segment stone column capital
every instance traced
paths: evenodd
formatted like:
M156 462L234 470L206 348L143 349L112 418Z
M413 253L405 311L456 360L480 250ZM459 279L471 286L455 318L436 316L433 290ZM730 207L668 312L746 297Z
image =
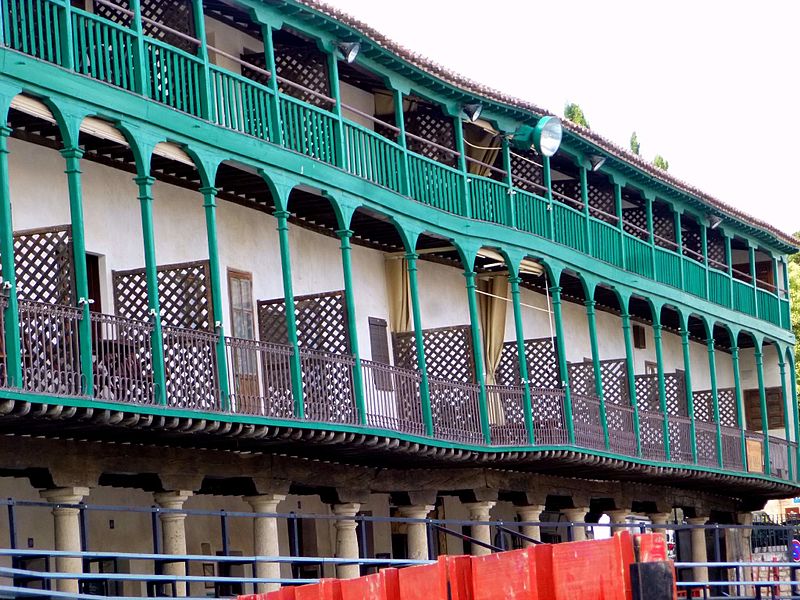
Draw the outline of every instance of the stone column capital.
M40 496L48 502L59 504L77 504L81 502L84 497L88 496L90 492L90 488L86 487L62 487L46 490L40 490Z
M670 519L671 513L651 513L647 515L653 525L664 525L668 524Z
M701 516L697 517L693 517L687 518L687 523L691 525L705 525L710 517L707 516Z
M575 508L570 508L562 509L562 511L567 518L568 521L573 522L584 522L585 518L589 511L589 507L577 507Z
M526 505L514 507L522 522L539 522L542 513L545 509L545 505Z
M249 504L254 512L259 513L275 513L277 509L277 505L281 502L286 499L286 495L280 494L262 494L264 495L249 496L243 497L243 500Z
M398 507L398 513L400 517L411 519L424 519L428 518L429 513L434 510L435 506L433 505L411 505L405 506Z
M470 512L470 520L477 521L486 521L490 520L490 511L497 503L493 501L483 501L479 502L474 502L464 503L463 506Z
M182 509L184 504L188 498L192 496L194 492L187 490L173 490L175 491L158 492L153 495L155 502L162 508L176 510Z
M625 520L631 513L630 509L615 509L617 510L606 511L606 514L610 517L610 522L616 524L625 522Z

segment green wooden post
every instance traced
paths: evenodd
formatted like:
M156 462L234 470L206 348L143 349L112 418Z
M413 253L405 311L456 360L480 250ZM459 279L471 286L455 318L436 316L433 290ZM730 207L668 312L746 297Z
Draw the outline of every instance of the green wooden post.
M778 319L776 324L779 326L785 326L782 321L783 311L781 307L781 300L779 291L781 286L778 281L778 261L776 256L772 253L771 258L774 287L774 295L776 296L778 311Z
M212 301L212 314L214 322L214 330L218 337L216 344L217 383L220 395L220 409L226 411L230 409L230 384L228 374L223 312L222 287L222 271L219 256L216 214L216 197L219 189L213 187L202 187L199 191L203 195L210 271L210 282Z
M355 309L355 296L353 290L352 255L351 239L354 231L347 229L343 229L335 231L340 240L344 284L345 306L349 338L350 352L354 360L353 383L356 407L361 425L367 425L367 418L363 378L358 341L358 332Z
M783 403L785 436L788 445L791 441L790 408L787 401L790 397L789 391L787 387L786 366L782 351L778 347L779 359L779 364L781 383L781 388ZM788 467L788 479L791 480L793 471L793 459L791 451L791 447L787 445Z
M553 196L551 172L550 157L542 156L543 170L543 182L546 189L546 198L548 202L547 210L548 212L548 236L551 240L555 240L555 225L553 201Z
M583 208L587 246L587 251L590 256L594 256L594 246L590 219L591 215L589 208L588 183L588 170L583 166L579 166L579 170L581 194L581 199Z
M480 327L476 287L476 273L472 271L465 271L466 286L471 329L471 334L473 349L473 355L475 367L475 375L479 389L479 408L482 434L486 445L491 444L491 433L485 379L485 372Z
M606 408L603 389L601 366L596 326L596 315L595 313L596 301L592 299L585 301L586 312L587 316L590 344L593 367L595 392L598 398L600 406L600 415L605 448L609 450L610 444Z
M507 188L507 193L509 212L509 222L506 224L516 229L517 226L516 207L515 197L516 193L513 187L512 165L511 163L510 144L507 136L501 136L502 159L505 172L505 181Z
M686 291L686 288L684 276L684 266L683 247L682 232L681 213L675 210L674 215L674 222L676 235L677 251L679 258L680 284L682 290Z
M85 395L94 396L92 333L86 257L80 162L84 151L78 147L67 147L60 151L66 162L66 167L72 236L72 244L75 279L76 302L81 312L81 319L79 325L79 346L81 370Z
M724 466L723 461L722 440L719 405L718 390L716 372L715 347L715 342L713 335L707 341L708 355L710 376L710 380L712 396L713 416L716 428L717 460L720 467Z
M739 349L734 341L731 348L731 355L735 397L737 405L737 424L741 433L741 449L743 470L747 471L747 458L746 435L745 436L746 427L743 396L740 377Z
M532 408L532 399L531 395L525 348L525 341L520 296L520 288L521 278L517 275L509 277L509 281L513 307L516 339L520 376L523 389L523 405L525 425L528 436L528 440L531 445L535 445L535 434L533 425Z
M280 110L280 100L279 88L276 65L272 26L268 24L262 24L261 28L264 47L264 53L266 69L270 74L268 85L272 93L268 111L269 119L269 135L270 141L276 144L282 144L282 124Z
M728 307L733 307L733 280L732 251L731 238L724 229L723 232L725 243L725 256L728 280Z
M687 410L690 422L690 431L692 460L695 465L698 461L698 455L694 403L691 370L691 352L688 325L688 318L685 322L681 316L682 321L680 327L680 331L684 368L684 372L687 406Z
M701 222L699 224L700 227L702 251L704 268L705 284L705 293L704 298L709 299L710 298L709 277L708 243L707 236L707 226Z
M636 437L636 450L637 456L642 456L641 441L641 433L639 425L639 420L637 398L636 393L634 359L630 314L628 314L626 308L621 316L626 358L626 367L628 390L631 405L633 413L633 420Z
M197 56L201 60L200 79L199 83L201 104L200 113L203 118L212 121L216 118L211 101L211 79L206 34L205 22L203 10L203 0L191 0L193 12L196 36L200 43L197 52Z
M671 446L669 434L669 417L666 399L666 388L663 358L662 337L662 327L659 317L654 315L653 322L653 331L657 370L659 404L660 410L663 416L663 425L662 425L665 456L667 462L671 461Z
M400 190L403 195L410 196L410 176L409 161L405 128L403 105L403 95L401 91L397 90L393 90L395 125L398 129L397 136L397 144L402 148L402 153L400 165L400 182L401 186Z
M11 130L4 122L0 127L0 263L2 267L3 285L3 292L8 294L4 315L4 345L6 352L6 361L7 377L9 386L21 388L23 384L21 356L19 315L15 269L12 212L9 185L8 138L11 134Z
M61 24L61 34L58 42L61 47L61 66L69 70L74 70L73 36L72 21L72 3L68 0L61 4L62 10L58 12L63 20ZM39 20L46 18L40 13L38 16ZM33 14L29 14L29 18L33 18ZM40 42L45 41L40 38Z
M552 301L553 313L556 335L556 347L560 377L564 392L564 412L568 433L568 438L571 445L575 445L575 436L572 401L569 379L568 365L566 355L561 299L562 288L560 286L550 287Z
M748 246L749 266L749 271L751 278L751 284L753 289L754 311L754 316L759 317L758 290L756 275L755 258L755 250L753 246Z
M624 223L623 219L622 200L622 187L620 184L614 183L615 212L618 220L620 254L622 263L621 267L626 270L627 259L625 249Z
M290 363L292 385L294 401L294 416L299 419L305 419L305 411L301 360L296 320L291 268L291 257L288 230L288 220L290 213L285 210L276 210L274 214L278 223L279 245L281 261L282 279L284 293L288 343L292 348L292 355Z
M762 417L762 428L764 448L764 474L771 474L769 439L769 418L766 400L766 392L764 383L763 362L763 354L760 347L756 347L754 351L757 374L759 392L761 419Z
M645 196L648 235L650 247L651 261L652 276L654 280L657 276L656 271L656 251L654 225L654 212L653 208L654 204L653 200L650 196Z
M164 350L160 309L160 305L152 207L153 201L152 187L155 182L155 178L141 174L134 179L139 188L139 198L140 203L144 250L148 306L153 323L153 330L151 334L153 373L157 404L162 405L167 405L166 388L166 380L164 360Z
M335 156L336 166L344 169L348 169L348 158L345 152L345 147L344 124L342 115L341 96L338 68L338 60L335 48L332 52L328 53L328 67L331 95L335 101L332 110L335 116L334 126L335 146Z
M469 185L470 181L467 166L463 133L463 123L460 117L455 117L454 122L455 143L458 154L458 158L457 163L461 176L459 184L461 193L463 200L463 217L471 218L472 214L472 210Z
M129 7L133 15L131 19L131 28L134 34L133 53L134 81L134 91L142 95L148 95L148 70L145 59L144 40L140 0L129 0Z
M420 395L422 406L423 423L426 435L431 436L435 435L432 416L430 389L427 371L424 344L424 335L421 316L419 297L419 291L417 271L417 263L418 255L409 251L405 256L409 278L409 285L411 298L412 316L414 327L415 345L418 369L420 374Z

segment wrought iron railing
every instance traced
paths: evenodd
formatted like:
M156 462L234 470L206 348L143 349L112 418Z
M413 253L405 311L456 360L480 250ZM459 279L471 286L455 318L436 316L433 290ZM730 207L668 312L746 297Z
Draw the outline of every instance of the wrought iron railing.
M532 404L534 434L536 443L542 445L561 445L569 443L569 436L565 412L565 392L560 389L552 389L539 388L530 390L535 400Z
M573 424L575 436L575 442L577 446L590 449L605 449L605 437L602 423L601 406L599 399L594 396L574 393L571 394L572 404Z
M152 359L151 335L153 330L153 324L100 313L90 313L90 319L92 324L91 331L93 347L93 383L94 397L98 399L135 404L154 404L156 400Z
M351 356L335 355L301 348L300 354L302 373L303 396L306 419L321 422L354 424L358 423L353 380L355 361Z
M294 407L291 374L291 364L292 348L285 345L238 338L226 337L225 341L227 356L229 387L229 408L232 413L278 418L292 418L294 414Z
M787 440L770 435L768 440L769 446L769 451L770 465L769 474L784 479L788 478L789 474L789 445Z
M215 411L219 409L219 392L216 357L216 347L219 339L219 335L205 331L166 326L162 328L163 334L166 398L168 407L205 411Z
M721 426L722 453L723 465L725 469L739 470L743 470L744 466L742 452L742 430L732 427Z
M642 457L647 459L663 461L666 457L664 438L664 420L665 418L663 414L649 411L639 411L638 415L640 431L640 441Z
M422 417L420 389L421 376L418 372L362 359L366 420L368 425L385 429L419 435L424 434L424 427Z
M637 447L636 440L636 431L634 425L634 409L630 406L619 405L606 402L605 407L609 439L610 450L628 456L635 456Z
M68 306L19 300L19 312L23 390L57 396L79 396L83 394L84 388L80 364L79 337L79 324L82 314L79 309Z
M524 391L522 387L514 386L487 385L486 388L490 426L491 441L493 445L507 446L528 444L528 435L525 420Z
M5 314L8 307L8 297L4 295L0 294L0 350L3 350L0 353L0 387L5 388L9 386L9 382L5 348L6 330Z
M434 431L434 437L446 440L475 444L484 444L480 423L480 416L479 387L473 384L459 383L431 379L429 383L431 407Z
M715 423L711 423L700 420L695 420L695 430L698 464L706 466L719 466L717 444L717 428Z

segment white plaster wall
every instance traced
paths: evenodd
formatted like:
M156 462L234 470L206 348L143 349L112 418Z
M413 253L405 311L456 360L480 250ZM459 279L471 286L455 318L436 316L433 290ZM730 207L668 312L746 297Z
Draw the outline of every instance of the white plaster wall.
M418 272L420 307L421 317L424 329L453 326L469 325L470 323L466 284L462 269L422 260L418 263Z
M241 31L206 15L205 23L208 45L239 58L245 48L249 51L263 52L264 48L262 41ZM241 74L241 67L239 63L217 53L209 50L209 58L212 63L235 73Z
M374 122L348 109L348 106L354 108L363 113L370 115L375 115L375 95L371 93L344 82L340 82L340 89L341 101L343 105L343 114L344 118L359 124L368 129L374 130Z

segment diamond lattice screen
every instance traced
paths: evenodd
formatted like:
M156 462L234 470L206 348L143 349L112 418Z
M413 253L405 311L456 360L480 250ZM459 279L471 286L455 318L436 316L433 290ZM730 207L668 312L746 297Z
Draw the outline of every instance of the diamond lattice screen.
M406 132L447 148L455 150L455 132L453 119L442 114L441 110L436 107L418 103L412 103L412 109L404 114ZM450 166L456 166L456 155L431 145L410 137L407 141L408 147L411 151Z
M53 304L74 305L74 273L71 226L65 225L54 227L21 231L14 234L15 271L17 282L18 297L22 299Z
M297 327L298 341L301 348L339 355L348 355L350 346L344 291L335 291L326 293L295 298L295 315ZM288 334L285 311L286 307L284 298L258 301L259 333L261 341L288 344Z
M518 188L531 193L542 194L541 188L536 186L543 186L543 176L542 159L533 149L525 151L514 149L511 153L510 159L511 165L513 185Z
M600 365L601 371L601 379L603 387L603 395L605 403L629 406L630 404L627 367L625 359L608 359L601 361Z
M616 224L616 204L613 186L609 183L602 181L595 177L589 174L587 191L590 215L600 220Z
M718 389L718 398L720 421L721 426L728 427L738 427L738 411L735 393L735 389L728 388Z
M696 420L708 423L713 423L713 396L711 390L706 390L704 391L697 391L693 392L694 416Z
M648 239L647 212L644 202L641 198L627 191L623 191L623 227L626 232L642 239Z
M197 44L171 31L166 30L165 27L178 32L192 38L196 37L192 2L188 0L140 0L142 17L142 27L145 35L158 39L168 44L194 54L198 51ZM117 10L105 3L94 2L94 13L125 26L130 26L131 17L128 13ZM130 10L129 0L116 0L112 3L126 11Z
M635 383L637 406L640 411L647 411L656 412L660 411L658 387L658 380L656 375L635 375Z
M572 200L572 202L568 201L563 198L556 197L556 199L564 203L573 208L582 207L580 181L575 179L565 179L565 180L552 181L552 188L554 192Z
M475 383L472 340L470 325L424 330L423 335L427 373L429 378L459 383ZM395 365L402 368L417 370L416 350L413 331L405 333L393 333L393 342Z
M561 387L556 350L556 340L547 338L525 340L525 349L529 383L530 387L555 389ZM517 346L516 342L505 342L495 375L496 381L499 385L516 386L521 385L519 369Z
M723 234L717 229L707 229L707 245L708 257L712 266L718 269L723 269L726 265L726 257L725 242Z
M665 386L667 410L669 415L674 416L688 416L688 406L686 392L685 381L683 372L678 372L674 373L669 373L665 374Z
M670 249L675 250L676 246L675 225L674 216L667 206L659 203L654 203L653 212L653 225L656 245Z
M158 283L161 320L163 325L168 326L209 331L213 329L212 316L212 305L210 285L210 270L208 261L194 262L158 266ZM114 290L116 315L140 321L149 321L149 314L145 268L125 271L114 271L112 277Z
M683 254L692 258L698 259L698 255L702 255L702 243L699 225L692 219L682 216L681 221L681 236L683 247Z
M274 45L277 77L291 81L324 96L330 96L330 90L327 57L318 49L314 43L288 36L284 41L276 37ZM329 103L313 94L280 81L279 88L282 93L316 106L330 108Z
M580 395L589 396L595 394L595 381L593 365L591 362L583 362L579 363L569 363L569 379L571 391Z

